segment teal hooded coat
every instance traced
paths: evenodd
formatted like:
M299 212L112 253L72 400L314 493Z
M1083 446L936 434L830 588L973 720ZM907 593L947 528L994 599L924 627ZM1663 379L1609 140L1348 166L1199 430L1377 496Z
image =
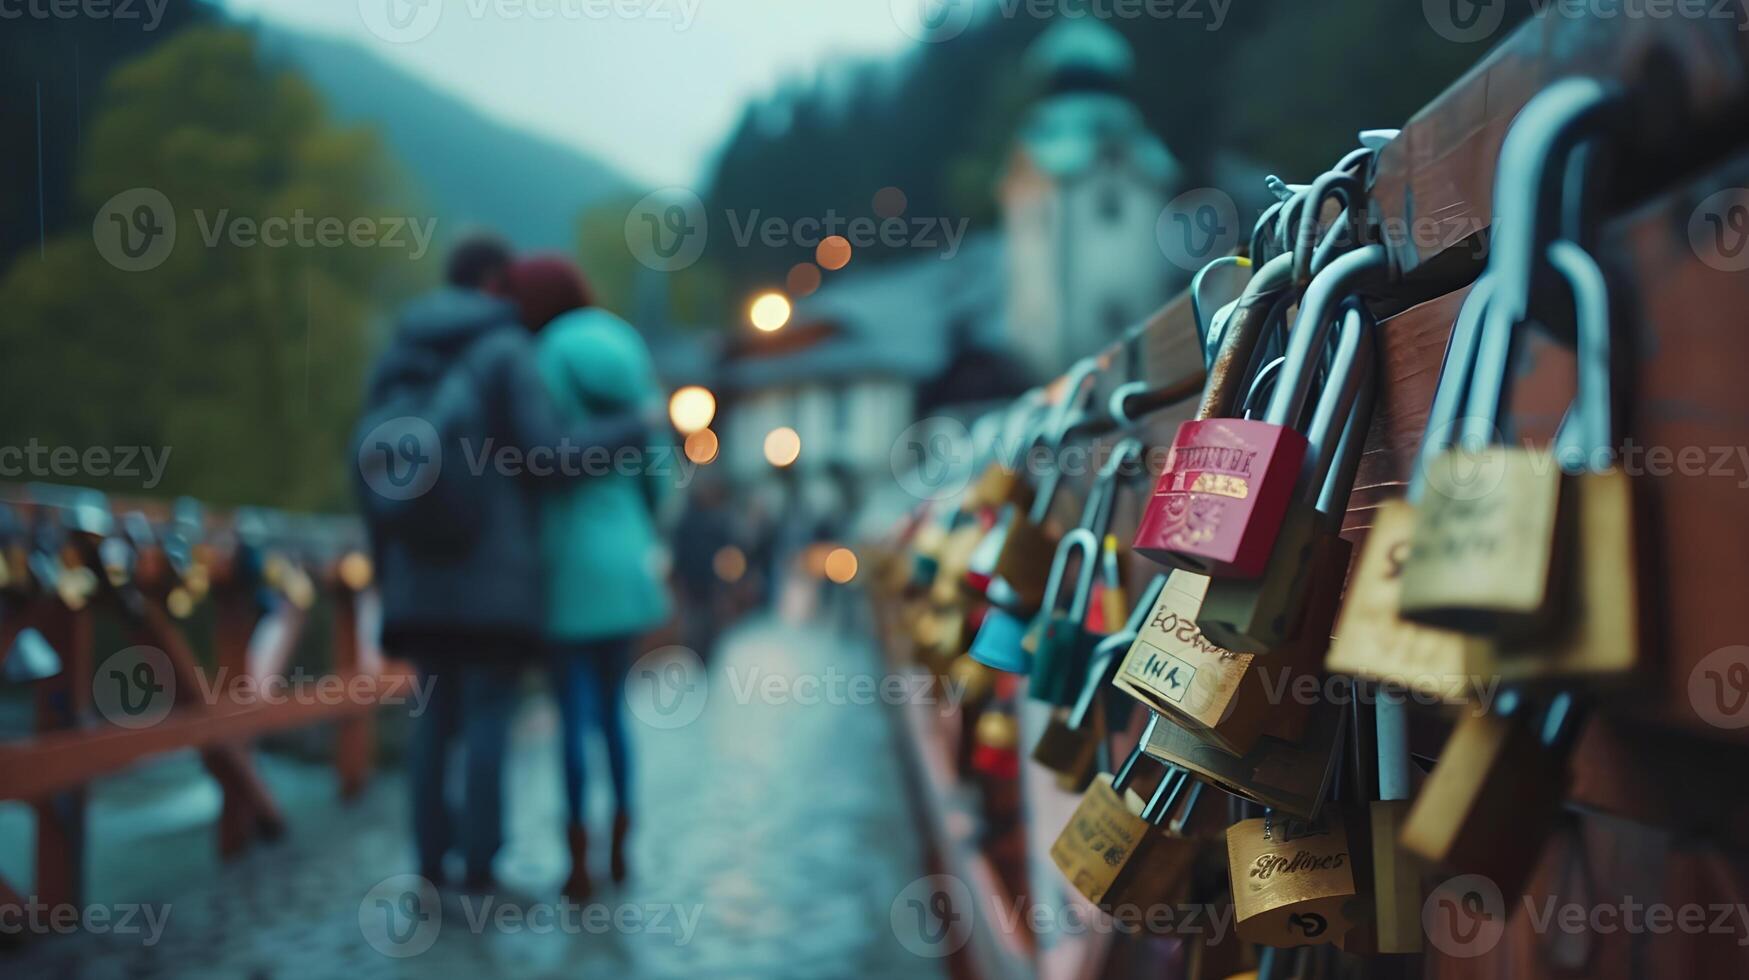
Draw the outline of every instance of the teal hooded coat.
M561 481L542 501L541 548L546 588L548 638L563 643L636 635L663 624L670 614L670 602L662 571L662 551L653 519L653 508L678 471L671 447L644 450L635 460L615 459L574 448L559 463L579 467L586 475ZM659 405L663 396L647 346L635 328L606 310L586 309L562 315L542 330L538 338L538 368L563 418L571 420Z

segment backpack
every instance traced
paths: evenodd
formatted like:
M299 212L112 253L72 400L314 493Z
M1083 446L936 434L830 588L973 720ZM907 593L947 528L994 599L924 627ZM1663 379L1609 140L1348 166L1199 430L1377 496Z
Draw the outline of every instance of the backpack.
M427 362L378 380L354 434L353 444L358 466L361 509L373 542L393 539L417 553L434 556L466 554L479 536L487 491L485 475L470 472L464 443L480 446L491 430L481 382L471 367L473 350L489 333L443 365Z

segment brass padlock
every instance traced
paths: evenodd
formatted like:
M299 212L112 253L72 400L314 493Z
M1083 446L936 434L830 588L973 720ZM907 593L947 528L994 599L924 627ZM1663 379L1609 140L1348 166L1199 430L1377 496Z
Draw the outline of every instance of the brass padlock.
M1305 714L1309 706L1278 695L1288 689L1297 670L1316 667L1316 658L1295 664L1294 657L1268 658L1267 669L1261 657L1222 650L1203 637L1194 619L1209 585L1208 577L1186 571L1172 571L1114 679L1114 685L1144 705L1221 750L1238 756L1250 751L1264 734Z
M1346 577L1348 568L1316 565L1314 555L1333 555L1318 539L1340 536L1348 495L1370 420L1376 361L1373 317L1364 306L1356 300L1345 305L1336 356L1307 430L1309 447L1306 465L1264 574L1258 579L1216 579L1196 619L1205 636L1221 647L1241 653L1267 653L1284 645L1300 619L1308 591L1325 576ZM1344 438L1352 428L1358 435Z
M1637 504L1633 479L1615 462L1616 430L1609 295L1603 273L1592 258L1572 242L1558 241L1549 246L1550 262L1571 286L1576 311L1580 377L1579 395L1557 440L1557 454L1576 471L1570 478L1575 525L1568 600L1570 617L1550 633L1523 643L1497 642L1483 668L1510 684L1580 679L1624 681L1640 668L1647 624L1638 585L1639 560Z
M1428 494L1421 504L1409 560L1403 576L1401 607L1405 616L1425 624L1518 642L1536 637L1565 616L1561 560L1570 556L1573 508L1564 477L1549 452L1519 447L1487 445L1497 437L1510 444L1513 433L1496 428L1511 393L1508 375L1526 323L1540 322L1561 336L1562 323L1545 315L1547 303L1539 303L1538 288L1554 278L1548 243L1583 234L1585 196L1570 178L1588 174L1588 140L1613 119L1623 100L1613 87L1593 79L1573 76L1550 85L1526 104L1505 136L1494 186L1494 235L1487 269L1466 302L1480 305L1481 338L1457 446L1427 463Z
M1227 844L1237 931L1247 941L1278 948L1333 943L1341 940L1351 926L1357 892L1347 830L1338 814L1321 821L1303 822L1273 815L1241 821L1228 829Z
M1457 872L1487 876L1508 896L1519 894L1554 824L1567 789L1569 756L1578 727L1578 708L1571 694L1557 694L1541 712L1514 691L1502 694L1494 712L1466 714L1453 731L1402 825L1401 846L1426 860Z
M1157 760L1183 768L1232 795L1305 819L1315 819L1323 808L1333 785L1349 706L1321 697L1310 707L1301 736L1293 741L1264 734L1248 753L1236 757L1182 727L1162 719L1147 742L1146 751Z
M1332 672L1377 681L1453 703L1467 702L1481 676L1487 650L1484 638L1418 624L1401 616L1402 575L1409 556L1416 520L1416 509L1425 491L1426 462L1442 450L1437 441L1456 424L1467 392L1488 282L1477 283L1460 311L1453 328L1405 500L1386 500L1373 513L1373 523L1351 578L1325 666Z
M1146 908L1171 902L1184 884L1191 864L1200 848L1196 843L1174 835L1162 825L1171 817L1190 780L1180 771L1168 771L1151 799L1145 800L1129 788L1148 740L1147 731L1115 775L1100 774L1093 780L1068 823L1050 848L1051 859L1071 885L1091 902L1105 907L1126 906ZM1158 718L1149 722L1150 732Z

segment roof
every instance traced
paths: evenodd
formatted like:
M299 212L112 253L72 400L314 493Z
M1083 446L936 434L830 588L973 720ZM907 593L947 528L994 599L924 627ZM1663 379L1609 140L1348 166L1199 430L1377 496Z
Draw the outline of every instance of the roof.
M725 370L729 387L743 389L787 384L885 376L918 383L940 375L963 349L1000 349L1004 334L1002 312L1005 306L1002 240L997 233L984 232L968 236L954 256L930 255L867 267L831 278L817 293L797 301L790 325L781 333L814 339L805 345L785 344L778 352L764 353L756 343L744 347Z

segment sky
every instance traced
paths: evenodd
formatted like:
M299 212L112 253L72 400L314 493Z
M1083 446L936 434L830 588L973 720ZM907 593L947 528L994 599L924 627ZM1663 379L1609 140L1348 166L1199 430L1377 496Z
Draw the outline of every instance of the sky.
M693 184L701 178L747 102L770 92L786 77L808 77L837 58L892 55L917 43L898 25L904 9L924 0L215 0L233 12L307 30L353 39L432 85L446 89L506 121L587 151L643 185Z

